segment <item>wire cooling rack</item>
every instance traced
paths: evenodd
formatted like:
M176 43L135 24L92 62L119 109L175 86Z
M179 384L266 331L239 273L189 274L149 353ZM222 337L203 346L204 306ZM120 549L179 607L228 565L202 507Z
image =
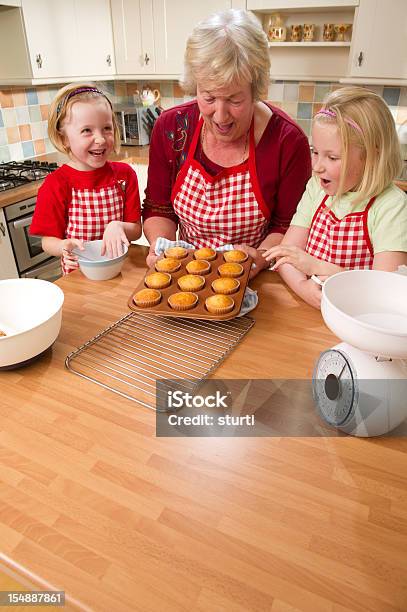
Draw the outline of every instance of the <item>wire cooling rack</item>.
M190 391L198 386L202 380L208 377L237 345L254 324L254 320L246 316L226 321L218 321L176 318L138 313L129 313L67 356L65 363L68 370L111 391L151 409L156 410L156 380L161 379L180 380Z

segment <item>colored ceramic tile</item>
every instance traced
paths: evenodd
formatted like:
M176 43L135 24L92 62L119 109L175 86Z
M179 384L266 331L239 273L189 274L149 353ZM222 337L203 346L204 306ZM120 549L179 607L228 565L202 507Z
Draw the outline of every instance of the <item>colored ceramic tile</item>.
M399 107L397 113L397 118L396 120L397 124L401 124L405 122L407 122L407 106L402 106L404 107Z
M394 106L389 106L389 109L395 122L397 121L397 117L398 107Z
M52 101L51 100L50 94L48 88L39 88L41 89L37 89L38 104L48 104Z
M139 87L137 83L130 83L126 84L127 91L127 95L130 96L137 95L137 92L139 92Z
M282 108L283 102L274 100L268 100L269 103L273 106L277 108Z
M127 95L126 90L126 84L121 82L115 82L114 87L114 94L115 96L124 97Z
M386 102L389 106L396 106L399 104L400 92L400 88L398 87L386 87L386 85L383 89L383 97Z
M3 108L8 108L13 107L13 101L11 93L11 90L0 90L0 106Z
M32 105L37 104L39 103L38 98L37 91L34 89L27 89L26 92L27 101L28 105Z
M17 119L17 123L18 125L22 125L26 124L30 122L30 117L29 113L28 106L21 106L15 108Z
M323 104L319 102L320 103L314 103L312 106L312 116L314 117L317 112L323 107Z
M311 103L307 103L299 102L298 105L298 113L297 115L298 119L310 119L312 115L312 105Z
M0 127L4 127L4 125L2 113L1 108L0 110Z
M35 155L33 143L32 141L27 141L29 142L24 142L23 141L22 146L24 157L25 159L33 157Z
M161 98L161 106L164 108L170 108L175 105L174 98L168 97L170 98Z
M43 138L43 131L42 122L38 121L36 122L31 123L31 128L32 138L33 140L37 140Z
M310 120L298 119L297 122L298 124L302 129L305 133L308 138L310 138L311 128L311 122Z
M184 96L184 91L178 83L174 83L173 86L173 96L176 98L183 98Z
M282 110L286 112L291 118L296 119L298 110L298 103L293 101L284 101L281 106Z
M21 141L16 143L10 144L9 145L10 159L14 161L19 161L25 158L24 157Z
M15 107L27 105L27 100L26 96L25 91L24 89L13 89L12 92L13 104Z
M20 135L20 140L23 141L30 141L32 138L32 134L30 125L26 124L27 125L21 125L18 127Z
M49 139L46 139L45 142L46 149L46 153L52 153L56 152L56 150L54 146L52 144Z
M7 145L7 132L6 128L2 127L0 129L0 146Z
M46 120L48 118L49 106L48 104L44 105L40 105L40 110L41 118L42 120Z
M3 108L2 111L4 126L7 127L13 127L17 125L17 118L16 113L14 108Z
M11 160L10 156L9 147L7 146L0 146L0 163L5 162L7 162Z
M284 86L283 94L283 98L284 102L296 102L298 101L299 91L299 85L297 84L289 83L285 83Z
M172 81L168 81L166 82L161 82L159 90L160 88L162 98L166 97L169 98L175 97L174 96L173 82Z
M43 139L38 140L34 141L35 154L37 155L44 154L46 151L45 144L45 140Z
M45 121L41 121L42 131L42 137L47 138L48 138L48 122L46 119ZM34 140L36 139L34 138L33 138Z
M313 85L306 85L300 84L299 87L299 101L302 102L311 102L314 100L315 86Z
M317 102L323 102L324 98L327 96L331 89L329 84L324 83L323 85L317 84L315 88L314 101Z
M280 83L274 83L269 85L268 92L268 100L283 101L284 99L284 84Z
M9 144L20 142L20 135L19 130L17 126L13 126L15 127L7 127L7 139Z
M401 87L399 102L399 106L407 106L407 87L403 87L402 89Z
M28 107L29 111L30 121L33 122L37 122L41 121L41 115L40 108L39 104L34 106L30 106Z

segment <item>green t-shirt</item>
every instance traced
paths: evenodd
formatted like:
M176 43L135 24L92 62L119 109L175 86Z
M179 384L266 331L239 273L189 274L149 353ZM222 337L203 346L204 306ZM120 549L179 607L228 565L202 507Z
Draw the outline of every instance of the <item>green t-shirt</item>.
M369 210L367 222L369 235L373 248L374 253L389 251L398 251L407 252L407 194L392 184L376 197L375 201ZM309 180L304 193L298 205L297 210L290 224L310 229L313 216L326 195L321 187L318 178L313 176ZM356 192L347 192L339 201L333 204L333 197L329 196L325 203L339 219L350 213L363 211L368 203L368 199L353 206L352 202L356 196Z

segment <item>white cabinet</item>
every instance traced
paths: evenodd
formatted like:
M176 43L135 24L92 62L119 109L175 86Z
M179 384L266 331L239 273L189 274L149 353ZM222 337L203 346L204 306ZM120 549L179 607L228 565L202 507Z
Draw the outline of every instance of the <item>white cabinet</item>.
M207 0L203 2L196 0L185 2L185 0L111 0L112 18L116 59L117 75L123 75L140 76L147 75L155 77L179 77L183 69L183 61L186 41L188 36L198 22L214 12L233 7L243 8L245 4L238 0Z
M35 83L49 80L65 82L72 78L91 77L107 77L115 74L114 49L109 0L22 0L22 8L0 7L0 83L28 81Z
M135 75L154 74L155 70L154 32L153 25L153 5L152 0L111 0L112 21L115 47L117 74L122 75Z
M185 0L153 0L156 70L158 74L179 76L183 70L184 55L187 38L199 21L204 19L214 12L229 9L232 5L231 0L209 0L193 2L185 2Z
M358 77L398 79L407 79L407 0L360 0L359 7L356 11L349 66L349 76Z
M15 264L14 257L5 218L4 211L0 208L0 280L11 278L18 278L18 272Z

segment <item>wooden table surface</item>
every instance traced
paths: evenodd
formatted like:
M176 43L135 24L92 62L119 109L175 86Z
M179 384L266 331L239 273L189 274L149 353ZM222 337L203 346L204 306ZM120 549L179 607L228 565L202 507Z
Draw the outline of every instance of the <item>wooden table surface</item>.
M64 366L65 355L127 312L126 300L143 274L145 249L133 246L120 277L103 283L88 281L78 271L58 281L65 294L62 329L51 353L25 369L0 373L0 560L40 589L51 585L67 592L67 609L87 609L109 611L257 611L288 612L405 611L407 607L407 441L401 438L359 439L349 437L155 438L155 413L69 373ZM251 285L259 291L260 303L252 315L257 321L243 341L214 374L218 378L310 378L318 353L338 342L323 324L321 315L292 295L272 272L263 272Z

